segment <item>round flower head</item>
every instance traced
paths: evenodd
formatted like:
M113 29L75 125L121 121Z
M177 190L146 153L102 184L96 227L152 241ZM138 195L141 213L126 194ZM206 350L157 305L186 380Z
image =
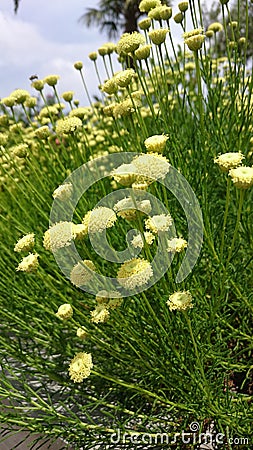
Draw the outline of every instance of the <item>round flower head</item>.
M220 155L214 159L214 162L218 164L220 168L223 172L227 172L231 169L238 167L241 163L244 158L244 155L240 152L231 152Z
M31 253L30 254L22 259L22 260L19 264L16 270L19 271L23 271L29 273L36 272L38 268L39 264L38 259L39 256L36 252L35 254Z
M89 218L88 227L89 233L103 232L105 229L113 227L117 219L117 217L115 213L112 209L105 207L101 206L92 210Z
M153 8L158 7L156 6L161 6L161 1L159 0L141 0L140 4L139 5L139 10L142 12L147 12L147 13Z
M13 146L9 149L10 153L14 156L17 156L19 158L24 158L26 157L28 152L28 148L29 148L27 144L18 144L14 146Z
M117 85L122 88L122 87L126 87L130 84L132 80L135 75L135 71L134 70L130 68L119 72L115 75L114 76L114 80Z
M44 83L49 85L50 86L55 86L57 83L60 77L58 76L60 75L49 75L47 76L43 79Z
M34 80L31 84L32 87L38 91L42 91L44 87L44 80Z
M65 101L70 102L73 100L74 91L67 91L63 93L62 96L62 97Z
M63 201L66 200L71 197L72 191L73 191L73 187L71 183L66 183L62 185L61 185L57 188L54 191L52 195L55 200L56 198Z
M144 19L143 18L140 22L139 20L138 27L142 30L146 30L150 28L151 24L151 19L148 17Z
M183 251L187 246L187 241L181 238L174 238L168 241L168 246L167 250L168 252L179 253Z
M170 310L185 310L193 307L192 300L192 296L190 292L188 291L182 291L180 292L176 292L172 294L167 302L167 306L168 305Z
M68 246L70 246L72 241L75 237L74 233L73 232L73 225L71 222L63 221L58 223L57 223L51 227L45 232L44 237L43 244L46 250L54 251L61 248Z
M242 189L246 189L250 188L253 184L253 167L248 167L242 166L230 170L228 174L231 178L235 186Z
M98 56L97 53L98 52L90 52L88 56L91 61L96 61Z
M113 95L113 94L117 93L118 89L118 86L115 81L114 78L113 78L106 81L101 88L101 90L109 95Z
M56 134L67 134L72 133L78 129L82 127L82 121L77 117L66 117L63 119L61 119L57 121L56 126Z
M29 95L28 91L21 89L16 89L18 90L14 90L10 95L14 99L17 104L21 104L25 103L25 101L30 97L30 93Z
M150 51L152 47L151 45L142 45L134 52L134 56L135 56L137 60L143 60L148 59L150 55Z
M69 367L69 374L71 379L75 382L81 382L90 375L92 367L93 367L92 359L92 355L88 353L80 352L75 355L75 356L71 361Z
M14 248L15 253L16 252L29 251L34 247L35 240L34 239L34 233L31 233L24 236L20 239L19 239Z
M71 305L67 303L66 304L62 304L58 309L58 310L56 314L57 317L62 320L66 320L70 319L73 315L73 309Z
M8 97L2 98L1 100L1 104L3 104L8 107L12 108L15 104L15 98L10 96Z
M162 153L166 145L167 140L169 139L168 136L162 135L153 135L145 140L144 143L145 146L148 152L153 152Z
M47 125L43 126L42 126L34 131L35 135L38 139L47 139L50 135L50 131Z
M180 12L176 14L173 18L175 22L175 23L179 24L177 23L182 23L184 19L184 14L181 12Z
M213 31L214 33L219 32L223 30L223 25L219 22L215 22L211 24L208 27L208 31Z
M80 326L77 330L76 334L78 338L79 338L83 340L87 338L88 334L86 330L85 330L81 327Z
M118 281L124 288L129 289L133 289L138 286L142 286L148 283L150 279L153 275L153 270L150 262L142 258L134 258L131 260L126 262L122 265L118 271L117 276Z
M144 232L144 238L143 238L141 234L134 236L131 242L132 246L136 248L141 248L141 250L144 246L144 240L145 238L145 242L149 245L151 245L153 242L155 238L155 236L150 232Z
M127 55L135 51L140 45L145 43L145 39L144 36L140 33L136 31L132 32L134 33L125 33L123 34L118 42L117 47L117 53L120 55Z
M134 202L132 198L128 197L129 198L124 198L120 200L115 204L113 208L116 213L121 217L127 220L135 220L137 216L137 212L138 210L140 214L142 213L148 215L151 211L152 207L150 201L148 200L143 200Z
M141 175L146 177L147 179L156 180L160 179L164 179L169 171L170 165L167 159L161 155L154 153L150 153L147 155L141 155L134 158L132 162L137 169L137 174L139 170Z
M181 1L178 5L178 7L181 12L185 12L188 8L188 2L186 1L182 2Z
M205 35L203 34L197 34L186 38L184 40L185 43L191 51L196 51L200 50L205 39Z
M73 268L70 274L70 280L76 287L80 287L89 283L92 279L96 270L95 266L91 260L85 260L77 263Z
M135 165L131 164L121 164L117 169L113 170L112 175L114 179L116 182L121 184L124 186L128 186L132 184L136 179L137 175L136 174L136 169Z
M94 323L102 323L108 320L110 314L107 308L103 305L99 305L92 311L91 312L91 321Z
M148 33L149 36L153 44L154 43L156 45L160 45L165 42L166 36L169 31L168 29L164 29L160 28L160 29L153 30Z
M152 232L156 234L158 234L158 232L168 231L173 222L172 217L169 215L162 214L160 215L155 215L145 220L145 227Z

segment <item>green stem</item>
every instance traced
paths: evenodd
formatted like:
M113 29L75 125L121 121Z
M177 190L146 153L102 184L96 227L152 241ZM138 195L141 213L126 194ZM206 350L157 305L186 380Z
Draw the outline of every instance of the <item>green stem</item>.
M242 188L240 191L239 203L238 207L236 223L233 237L228 256L226 263L226 269L231 259L234 248L235 242L237 238L239 228L240 224L242 210L244 197L245 192Z

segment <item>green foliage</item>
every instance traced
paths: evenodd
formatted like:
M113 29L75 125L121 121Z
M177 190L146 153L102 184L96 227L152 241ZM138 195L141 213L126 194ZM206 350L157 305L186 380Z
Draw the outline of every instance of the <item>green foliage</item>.
M133 448L131 437L135 436L134 448L157 448L183 449L190 447L182 439L182 433L187 432L199 439L190 426L197 421L202 433L225 434L220 449L233 448L240 438L240 448L249 448L252 443L252 317L253 308L252 285L252 186L247 189L239 189L230 174L221 170L215 159L222 153L243 153L243 166L252 167L252 64L246 63L246 52L227 44L223 55L217 55L214 41L205 39L202 49L190 55L184 46L176 54L173 37L168 33L166 42L160 46L152 45L151 56L145 60L136 60L134 53L122 54L122 70L126 70L131 59L134 72L126 86L107 96L101 86L97 101L79 110L76 99L67 104L69 111L64 116L57 83L52 87L55 104L48 104L42 90L39 94L44 107L28 108L16 91L15 106L6 106L8 100L3 101L3 113L0 117L1 171L0 211L1 217L0 337L2 370L0 380L1 400L0 419L8 431L17 426L32 433L42 433L49 438L65 440L64 448L88 449L98 445L102 448ZM145 141L148 137L163 134L169 136L162 154L187 181L196 195L202 211L204 240L197 263L186 279L176 284L176 277L186 252L176 253L170 268L159 281L140 293L129 294L117 308L109 310L109 320L97 323L91 320L91 313L98 304L95 295L74 285L63 275L52 254L43 244L44 233L48 230L54 191L78 168L89 161L99 170L100 158L130 152L147 154ZM119 193L125 186L111 175L92 184L78 202L73 219L74 224L81 224L84 216L109 194ZM177 235L187 239L190 250L187 218L181 204L172 192L156 181L149 181L147 191L161 201L174 219ZM108 242L116 251L126 249L125 236L133 228L143 231L145 227L144 217L137 213L132 221L117 214L116 225L106 230ZM87 234L74 242L82 259L93 261L99 271L108 277L116 276L119 265L97 254ZM35 251L39 254L39 269L31 274L15 270L28 252L18 253L13 251L17 240L29 233L35 233ZM93 361L91 375L80 383L72 382L68 372L73 357L80 352L91 353ZM168 300L175 291L189 291L193 299L193 309L170 310ZM114 54L103 55L106 73L98 75L115 81ZM158 246L157 236L153 245L144 245L140 256L151 262L156 254ZM73 317L61 321L56 315L59 306L68 303L73 307ZM190 2L189 14L193 17L196 28L202 25L194 3ZM83 341L75 334L81 326L88 334ZM26 144L27 151L18 157L16 145ZM81 124L72 129L70 118L80 117ZM163 443L155 441L164 432L170 441ZM60 132L59 121L65 118L65 133ZM112 441L114 434L120 434L119 445ZM187 13L183 26L190 31ZM181 193L183 187L177 183L172 187ZM150 441L142 441L143 433L148 433ZM177 444L171 443L178 432ZM87 90L81 69L81 80ZM124 433L128 434L128 441L124 442Z

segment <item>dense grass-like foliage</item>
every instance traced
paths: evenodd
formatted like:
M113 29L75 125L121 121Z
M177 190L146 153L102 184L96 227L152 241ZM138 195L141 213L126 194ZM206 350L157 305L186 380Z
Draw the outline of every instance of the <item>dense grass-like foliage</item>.
M252 61L247 58L247 23L240 24L239 18L230 18L229 2L222 2L223 22L205 34L198 2L189 2L189 8L181 13L182 47L176 51L170 29L170 8L152 6L150 27L141 32L122 36L118 44L109 43L89 56L94 61L94 72L98 72L99 93L96 101L82 108L71 92L61 94L57 75L33 81L37 99L20 89L1 101L3 114L0 116L1 176L1 260L0 260L1 421L10 429L16 425L32 433L40 432L53 438L62 437L63 448L88 449L99 445L99 448L199 448L199 433L212 433L214 446L231 449L240 442L240 448L249 448L252 442ZM82 164L105 164L108 156L126 153L151 154L146 139L156 135L155 147L150 148L157 164L168 164L168 161L188 182L199 203L203 219L203 245L194 268L180 284L175 281L187 249L176 252L170 268L157 282L146 289L139 266L136 269L142 292L131 294L131 287L113 309L106 300L94 297L89 289L80 289L63 274L46 242L51 208L54 200L66 206L69 196L55 191ZM98 255L90 242L85 217L106 195L133 187L132 171L128 171L128 181L112 174L91 185L75 207L73 223L81 225L74 241L82 259L94 262L97 271L107 277L116 277L121 264ZM159 199L173 219L177 236L189 242L187 217L177 197L156 179L150 179L148 163L146 176L134 178L144 196L147 192ZM143 232L148 215L132 210L124 217L116 211L116 222L109 225L100 216L110 244L117 252L126 248L125 236L133 228ZM70 377L69 366L77 353L92 354L93 366L79 383ZM140 256L151 264L159 245L156 229L150 246L146 237ZM20 251L13 251L19 238L34 233L35 244ZM191 302L172 308L172 293L183 292L191 297ZM19 263L31 253L38 255L39 266ZM44 94L44 85L50 85L56 102L49 105ZM225 33L226 53L218 54L219 33ZM72 312L59 318L56 314L61 305L71 305ZM81 62L74 63L85 90L88 94ZM96 58L103 58L104 74L97 71ZM116 72L115 60L118 55L122 70ZM239 20L227 36L231 21ZM183 187L174 186L184 199ZM225 157L225 163L218 155L234 153ZM182 432L190 433L188 443Z

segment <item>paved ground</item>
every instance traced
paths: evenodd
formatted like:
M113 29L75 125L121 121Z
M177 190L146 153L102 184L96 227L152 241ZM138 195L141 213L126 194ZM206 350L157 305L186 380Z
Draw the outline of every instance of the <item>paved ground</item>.
M9 437L5 440L1 441L5 435L4 430L4 427L0 427L0 450L27 450L31 447L33 442L35 438L39 438L40 435L28 436L24 443L24 438L30 434L25 432L20 432L20 431L13 435L9 433ZM50 441L46 438L41 437L40 441L36 445L32 447L35 450L70 450L62 441L58 440L50 443Z

